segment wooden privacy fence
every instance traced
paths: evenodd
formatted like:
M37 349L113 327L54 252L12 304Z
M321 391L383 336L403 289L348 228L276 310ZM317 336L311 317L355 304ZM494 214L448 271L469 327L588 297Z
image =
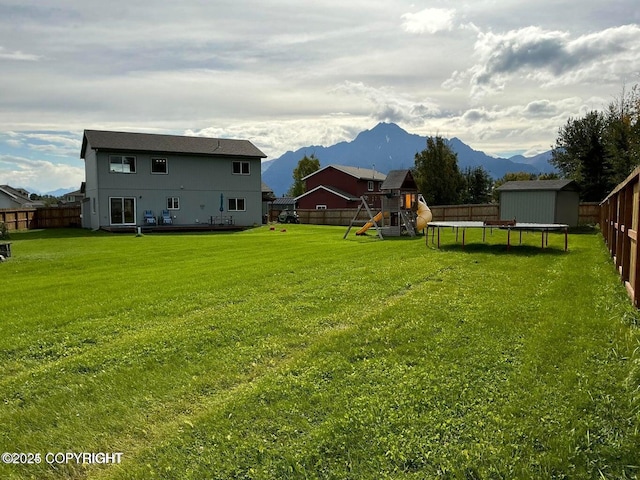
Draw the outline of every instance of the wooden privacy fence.
M33 225L36 209L0 209L0 223L4 223L9 231L18 230L24 230L34 228Z
M74 207L62 207L40 208L36 210L35 222L36 226L33 228L56 228L77 227L81 227L81 207L76 206Z
M600 227L606 244L621 278L625 285L634 305L640 309L640 273L638 260L640 244L638 242L638 229L640 225L640 167L635 169L629 177L612 191L601 204L601 220Z
M499 204L468 204L464 205L430 206L434 221L476 221L499 220ZM358 209L333 209L319 210L305 209L298 211L300 222L306 224L348 226ZM579 208L579 224L598 224L600 220L600 204L596 202L590 203L580 203ZM358 219L365 223L368 219L367 212L362 209Z
M495 220L499 219L499 204L465 204L461 205L430 206L433 217L433 221L474 221Z
M307 224L341 226L348 226L356 213L358 209L321 209L317 210L313 209L305 209L301 210L297 210L299 217L300 223ZM357 218L364 224L369 218L366 211L362 210Z
M81 207L46 207L48 208L28 209L0 209L0 222L5 224L9 231L44 228L54 228L77 227L81 226Z

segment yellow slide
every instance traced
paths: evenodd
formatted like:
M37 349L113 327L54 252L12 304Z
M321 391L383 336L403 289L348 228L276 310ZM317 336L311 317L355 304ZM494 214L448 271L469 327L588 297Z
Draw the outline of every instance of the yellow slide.
M375 224L372 222L367 222L363 227L356 232L356 235L362 235L370 228ZM374 218L374 222L379 222L382 218L382 212L379 212Z
M416 223L416 227L417 231L422 231L433 218L432 213L425 201L421 197L418 200L418 205Z

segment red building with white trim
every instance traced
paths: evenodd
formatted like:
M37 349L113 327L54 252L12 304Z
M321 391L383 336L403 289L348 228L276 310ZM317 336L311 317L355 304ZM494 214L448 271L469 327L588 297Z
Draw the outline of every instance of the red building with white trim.
M370 195L376 193L380 193L380 188L387 175L372 169L337 165L328 165L302 179L306 185L306 192L295 199L299 209L329 209L358 208L361 196L368 196L368 203L375 208L381 207L379 195Z

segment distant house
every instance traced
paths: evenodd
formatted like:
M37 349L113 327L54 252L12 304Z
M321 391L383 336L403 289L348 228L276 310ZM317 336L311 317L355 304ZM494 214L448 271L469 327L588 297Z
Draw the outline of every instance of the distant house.
M8 185L0 185L0 209L12 209L35 208L44 206L44 203L40 201L32 201L29 197L29 192L21 188L14 188Z
M262 222L262 199L261 160L266 156L249 141L225 139L89 130L85 130L80 155L85 161L86 185L83 206L83 227L95 229L113 227L143 225L145 212L150 210L157 219L165 210L174 225L190 225L222 221L241 226L251 226Z
M579 203L579 187L574 181L565 179L553 180L514 181L505 183L496 189L500 194L500 219L505 220L516 219L517 222L534 223L558 223L573 226L578 225Z
M386 174L370 169L337 165L328 165L302 179L306 186L306 192L295 199L300 209L330 209L357 208L360 203L360 197L380 192L381 186L386 178ZM370 195L369 201L373 208L380 208L380 195Z
M85 186L84 181L81 189L71 192L64 194L60 202L61 205L68 206L80 206L85 198L85 192L84 194Z

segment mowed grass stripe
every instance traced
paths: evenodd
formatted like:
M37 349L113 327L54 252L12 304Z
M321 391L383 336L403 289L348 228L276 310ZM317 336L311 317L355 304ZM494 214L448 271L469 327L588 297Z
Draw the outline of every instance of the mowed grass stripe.
M634 432L621 418L629 419L629 391L622 389L630 363L619 358L631 353L634 339L622 317L633 315L595 235L573 239L570 254L524 247L503 255L499 245L427 250L422 241L341 240L342 229L294 226L287 233L262 229L229 236L147 236L143 238L114 237L88 238L109 244L98 251L75 247L85 264L95 261L97 273L85 266L85 279L97 281L106 267L96 259L114 251L114 267L124 261L139 278L124 319L120 306L103 305L98 316L76 322L62 311L33 335L28 321L17 336L31 348L43 339L56 338L51 347L66 350L64 339L83 334L92 341L79 343L66 356L29 358L29 348L6 349L16 365L23 359L29 364L15 379L3 378L2 392L18 391L24 399L9 398L3 419L12 423L2 445L21 441L24 448L63 443L67 449L122 449L127 460L121 467L62 469L63 475L89 478L380 478L379 476L450 475L511 476L535 470L543 477L556 471L590 476L599 469L610 475L632 464ZM8 473L56 477L61 474L45 468L42 470L14 469ZM11 266L28 273L31 266L27 241L22 259ZM176 314L154 305L171 292ZM147 258L162 258L164 248L180 254L158 266ZM613 438L622 456L616 459L604 446ZM590 399L609 398L606 410ZM584 273L598 273L600 281L588 281ZM81 263L71 255L65 261L72 267ZM34 248L31 263L41 263ZM24 383L31 372L34 384Z

